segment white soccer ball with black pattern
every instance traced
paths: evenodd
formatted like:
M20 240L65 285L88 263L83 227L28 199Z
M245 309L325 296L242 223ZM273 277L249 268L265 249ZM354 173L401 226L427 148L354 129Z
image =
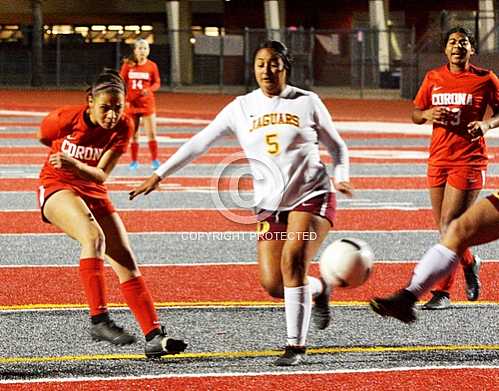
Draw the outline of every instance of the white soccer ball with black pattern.
M370 275L372 270L374 258L374 254L371 248L365 241L355 238L343 238L335 241L326 247L320 257L320 273L323 279L333 287L354 288L359 286L366 282Z

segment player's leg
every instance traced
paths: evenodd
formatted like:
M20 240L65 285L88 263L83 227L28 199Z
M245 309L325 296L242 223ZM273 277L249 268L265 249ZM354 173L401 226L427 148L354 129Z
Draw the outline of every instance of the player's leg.
M158 168L160 164L158 157L157 129L156 126L156 115L157 114L153 113L148 115L144 115L142 118L145 130L147 135L148 141L148 145L150 153L151 159L151 166L154 170Z
M449 178L449 184L452 188L460 190L467 193L464 200L457 199L457 204L463 202L465 209L469 208L477 199L480 191L485 185L485 170L481 170L473 167L466 167L453 169ZM466 293L468 300L475 301L479 298L480 292L480 285L479 274L481 259L472 253L469 247L463 253L460 261L463 269L466 285Z
M464 213L476 200L481 189L471 190L461 190L466 185L463 183L454 183L452 177L449 177L449 181L446 187L441 211L440 230L442 238L444 236L450 223ZM470 276L470 285L467 290L473 291L475 299L478 298L480 284L477 274L469 273L473 268L474 257L469 249L464 254L461 260L464 269ZM448 292L453 282L454 278L450 279L447 286L441 284L447 281L445 276L437 285L437 289L442 288L441 290ZM455 276L457 268L450 275Z
M318 242L318 236L323 240L329 228L329 223L325 218L326 224L322 224L316 219L323 219L308 212L294 210L289 213L285 243L282 250L281 267L284 289L285 310L287 330L287 347L285 353L276 361L276 365L295 365L301 362L305 354L306 340L310 322L312 306L312 285L308 276L309 263L321 243L310 244L313 240ZM317 237L312 235L315 229L319 230ZM322 284L314 289L323 289Z
M429 176L428 180L430 185L433 185L429 189L431 203L434 220L441 233L441 218L442 206L444 201L447 176L447 171L443 170L429 168ZM432 296L429 301L424 304L422 308L427 310L442 309L448 308L450 305L450 297L449 290L455 279L455 271L453 271L436 283L432 291Z
M260 281L261 285L269 295L275 298L284 298L284 289L281 270L281 259L282 249L284 245L284 240L274 239L263 240L265 239L259 239L257 243L257 255L259 270Z
M139 164L138 162L139 148L140 126L141 118L139 114L135 113L132 116L134 124L134 131L130 142L131 162L129 166L130 170L136 170Z
M440 243L429 250L416 267L410 283L406 289L416 297L419 297L428 290L433 283L450 269L457 267L460 259L467 247L486 243L497 239L499 235L495 229L499 227L499 212L496 206L490 199L486 198L473 205L458 218L453 220L448 227Z
M451 222L441 242L429 249L415 268L414 275L418 275L417 280L413 278L406 288L387 298L374 298L370 304L372 309L383 316L392 316L404 322L409 323L415 320L414 305L418 298L428 290L438 280L458 266L460 258L468 247L490 242L499 239L499 194L495 193L471 206L464 214Z
M105 239L104 234L87 205L82 199L69 190L61 190L51 195L43 204L43 214L46 219L71 237L79 242L81 246L80 265L80 276L89 306L92 325L91 334L95 340L106 340L112 343L121 345L135 342L135 337L114 324L109 316L107 305L103 260L105 248Z
M326 328L329 324L331 319L331 313L329 304L331 293L331 287L323 279L308 275L307 277L309 286L310 286L312 298L314 302L314 306L312 308L312 319L317 329L322 330ZM310 227L311 240L306 241L305 246L305 258L307 265L315 258L317 253L323 242L326 238L331 227L331 223L328 219L314 214Z
M108 240L106 242L106 254L113 269L119 278L121 291L128 305L138 322L144 334L146 340L145 351L147 357L158 357L167 354L174 354L185 350L186 345L183 341L168 338L160 324L152 297L144 279L140 272L133 252L130 245L127 232L121 219L118 214L116 212L96 217Z

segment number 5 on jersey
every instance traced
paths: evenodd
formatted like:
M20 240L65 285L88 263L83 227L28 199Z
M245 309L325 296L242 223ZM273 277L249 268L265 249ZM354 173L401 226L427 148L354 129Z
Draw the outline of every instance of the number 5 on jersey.
M266 133L265 134L265 142L267 146L267 153L268 153L273 156L279 154L280 150L280 145L278 141L278 133L274 132L268 132Z

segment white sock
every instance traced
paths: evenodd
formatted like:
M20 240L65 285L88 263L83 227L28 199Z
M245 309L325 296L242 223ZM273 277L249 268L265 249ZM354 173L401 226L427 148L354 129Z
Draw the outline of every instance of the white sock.
M439 280L450 273L459 263L459 259L454 252L441 244L437 244L428 250L415 268L409 285L406 289L412 293L418 298L419 297L428 290Z
M294 287L284 287L285 312L287 333L287 344L294 346L305 346L306 338L308 331L310 321L312 302L310 285L304 285L306 286Z
M311 294L312 298L314 298L323 292L324 288L323 284L320 279L311 276L307 276L309 285L310 286Z

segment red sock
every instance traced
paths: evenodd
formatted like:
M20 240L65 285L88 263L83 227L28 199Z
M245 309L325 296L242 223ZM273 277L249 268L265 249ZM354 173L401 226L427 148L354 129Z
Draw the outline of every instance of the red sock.
M128 305L138 322L145 336L146 335L155 329L159 329L160 325L153 301L149 291L142 276L134 278L121 284L121 291Z
M470 249L468 247L464 252L460 262L463 267L468 267L472 265L474 261L474 257Z
M81 281L85 292L90 310L90 315L93 316L108 312L104 273L104 260L97 258L86 258L84 259L80 259L80 266L79 268Z
M151 160L157 160L158 158L158 144L156 140L150 140L148 143L149 148L151 157Z
M139 143L135 142L132 141L130 144L131 157L132 161L138 161Z

